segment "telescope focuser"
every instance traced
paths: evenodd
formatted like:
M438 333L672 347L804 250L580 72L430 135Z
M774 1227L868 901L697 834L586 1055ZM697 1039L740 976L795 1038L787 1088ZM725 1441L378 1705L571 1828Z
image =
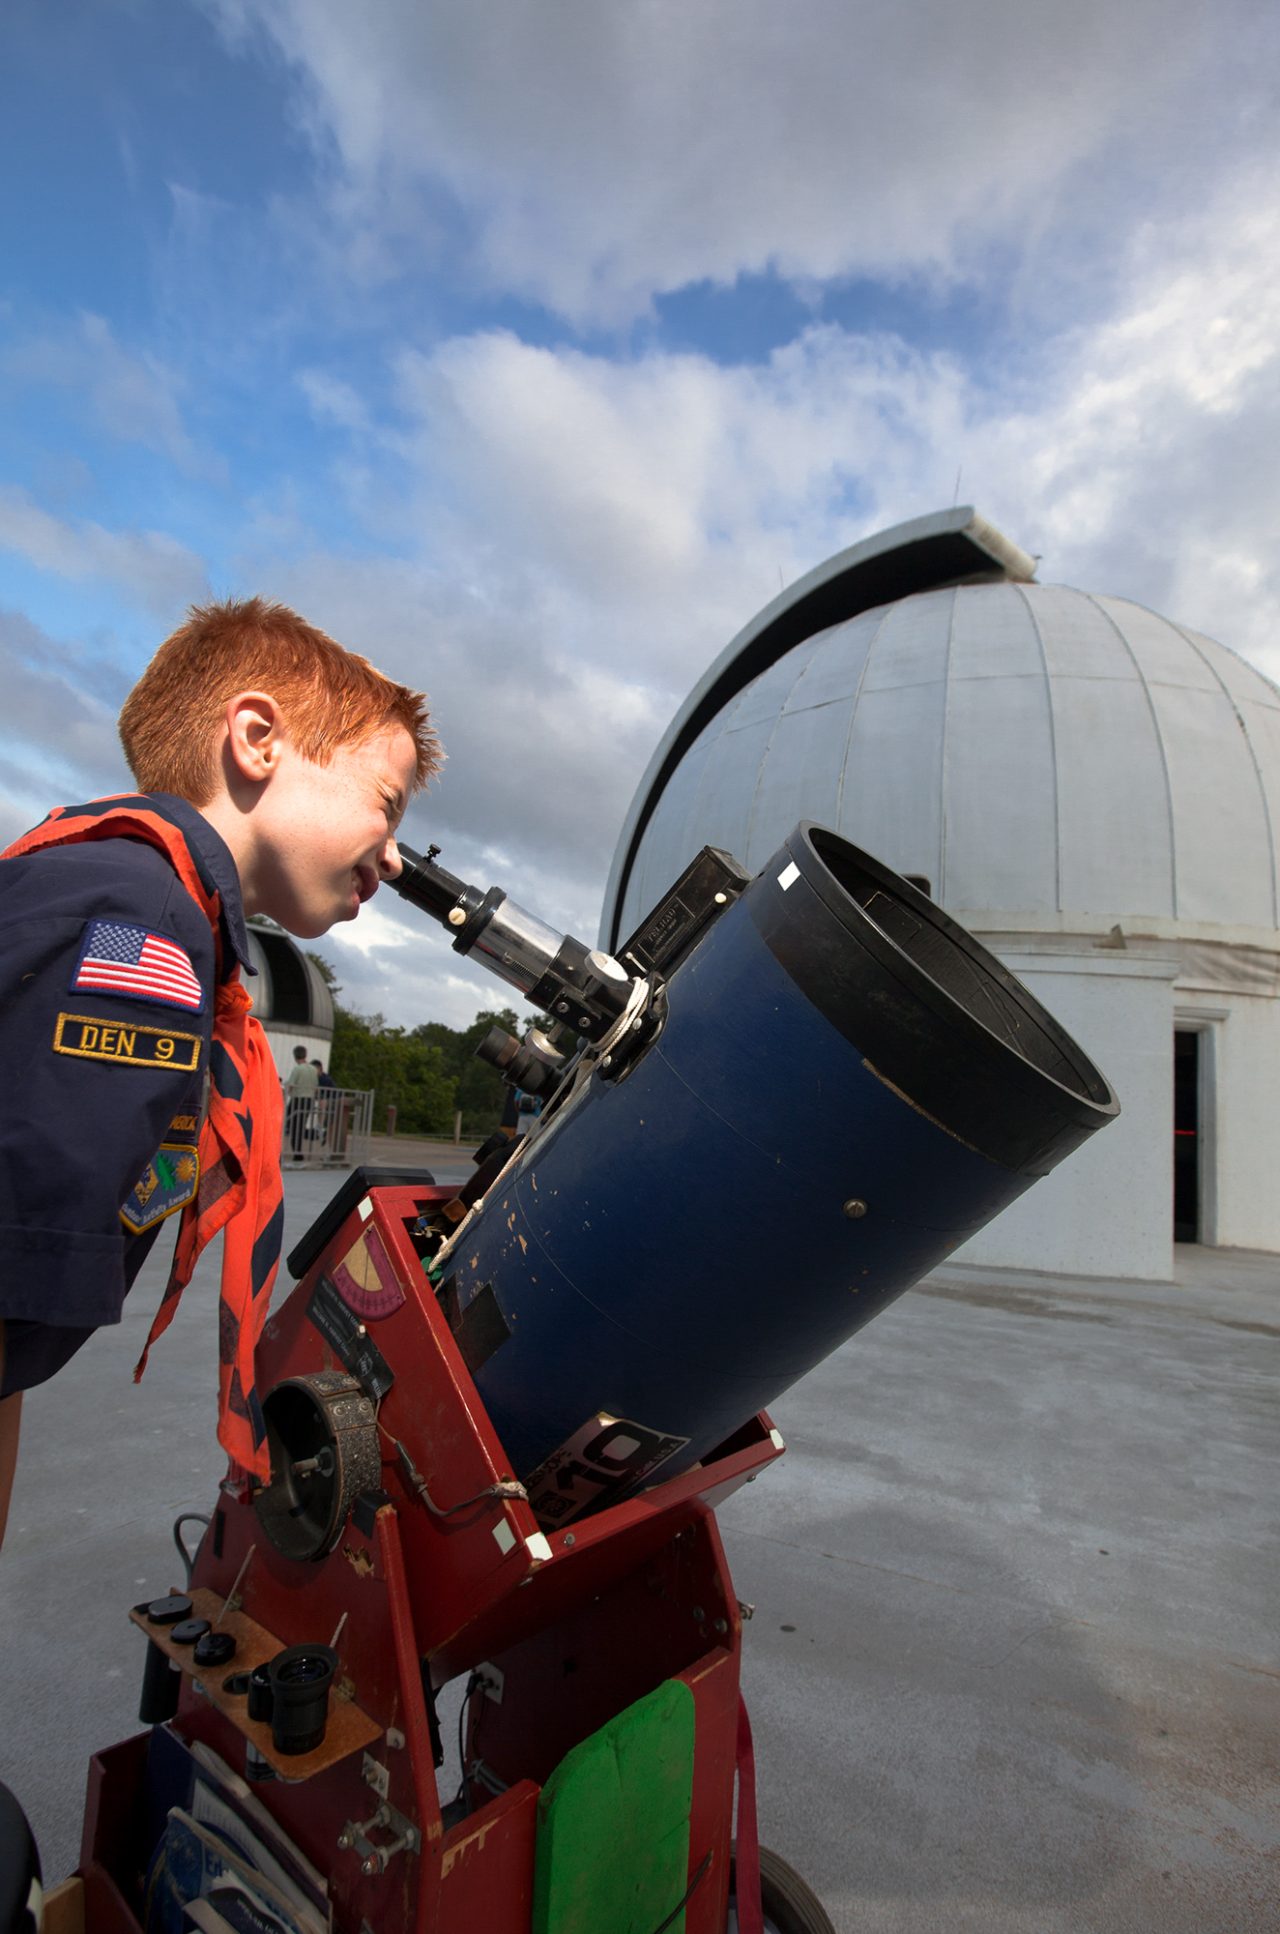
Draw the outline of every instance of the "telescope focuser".
M566 1024L570 1031L594 1042L608 1034L628 1006L637 978L611 956L558 933L493 886L485 892L461 881L437 863L438 847L430 847L424 857L401 843L402 872L391 884L400 895L433 917L453 935L454 950L471 957L520 992L532 1006Z

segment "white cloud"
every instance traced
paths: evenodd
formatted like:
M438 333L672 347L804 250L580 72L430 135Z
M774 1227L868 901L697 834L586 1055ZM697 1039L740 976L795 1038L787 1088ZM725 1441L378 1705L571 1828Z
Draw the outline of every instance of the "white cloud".
M399 360L401 420L394 436L355 444L370 472L386 464L396 542L416 541L419 561L302 556L290 569L285 595L432 695L451 763L410 819L411 840L442 839L450 869L485 886L494 880L557 924L589 934L617 829L653 747L679 701L739 627L799 573L865 533L951 502L958 467L965 497L1044 561L1041 576L1140 599L1280 672L1280 583L1273 555L1280 491L1272 454L1280 436L1280 301L1270 271L1280 249L1278 198L1253 177L1180 225L1141 239L1124 269L1122 303L1098 326L1069 329L1007 373L913 351L896 340L816 326L760 364L725 368L698 356L652 354L631 362L527 345L506 332L478 333Z
M1189 0L1081 0L1072 8L986 0L959 9L947 0L796 0L783 10L770 0L635 0L626 8L501 0L390 0L356 11L344 0L204 0L234 42L273 48L295 72L297 104L330 179L333 211L367 265L379 231L411 244L414 226L434 241L442 207L462 212L468 242L450 236L455 268L494 288L532 297L579 321L619 321L643 311L656 293L772 268L789 278L970 274L993 244L1052 262L1068 235L1088 250L1093 272L1124 201L1157 205L1185 190L1189 133L1200 179L1249 138L1251 111L1263 103L1275 20L1252 0L1232 0L1211 12Z
M990 412L978 427L972 451L994 480L986 500L1030 549L1045 553L1047 575L1138 598L1242 651L1273 678L1280 674L1280 569L1273 539L1280 517L1280 485L1273 454L1280 436L1280 289L1273 270L1280 251L1276 172L1257 172L1170 231L1141 237L1125 304L1096 328L1072 331L1045 359L1043 388L1033 404Z
M0 549L17 553L36 568L73 581L99 580L121 588L149 611L175 617L186 603L208 593L204 564L191 550L168 534L157 531L114 531L88 519L73 524L48 513L19 487L0 485Z
M154 356L127 351L116 339L107 319L84 311L75 320L8 346L0 356L0 371L27 384L44 385L83 392L94 421L111 436L124 442L135 442L164 455L185 475L224 475L224 466L197 451L184 425L180 404L183 383L177 373Z
M299 374L298 382L317 420L347 430L358 431L368 428L368 416L363 402L351 384L323 371L306 369Z
M101 668L88 663L83 655L65 648L19 613L0 609L0 685L4 698L0 740L0 845L35 823L53 806L128 788L131 784L116 731L116 716L127 686L103 696L91 688L101 681Z

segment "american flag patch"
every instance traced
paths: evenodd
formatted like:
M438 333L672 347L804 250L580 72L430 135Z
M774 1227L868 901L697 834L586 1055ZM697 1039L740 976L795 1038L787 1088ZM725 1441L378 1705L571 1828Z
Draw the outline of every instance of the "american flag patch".
M177 943L142 927L95 919L89 923L80 960L71 985L71 992L88 990L174 1005L195 1012L204 1006L204 994L187 952Z

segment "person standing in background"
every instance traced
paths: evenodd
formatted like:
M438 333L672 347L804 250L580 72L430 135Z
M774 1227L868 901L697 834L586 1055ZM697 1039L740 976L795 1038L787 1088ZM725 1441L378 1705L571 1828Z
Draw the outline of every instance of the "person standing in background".
M305 1045L298 1045L293 1049L294 1063L284 1083L286 1103L286 1135L294 1161L301 1161L304 1157L303 1143L312 1115L319 1079L314 1065L308 1061Z

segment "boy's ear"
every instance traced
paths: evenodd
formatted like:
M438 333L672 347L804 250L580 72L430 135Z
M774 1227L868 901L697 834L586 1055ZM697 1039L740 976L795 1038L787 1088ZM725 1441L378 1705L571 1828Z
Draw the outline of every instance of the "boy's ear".
M228 700L224 714L227 732L226 752L238 776L261 784L270 778L278 765L286 737L282 709L270 695L258 690L238 693Z

